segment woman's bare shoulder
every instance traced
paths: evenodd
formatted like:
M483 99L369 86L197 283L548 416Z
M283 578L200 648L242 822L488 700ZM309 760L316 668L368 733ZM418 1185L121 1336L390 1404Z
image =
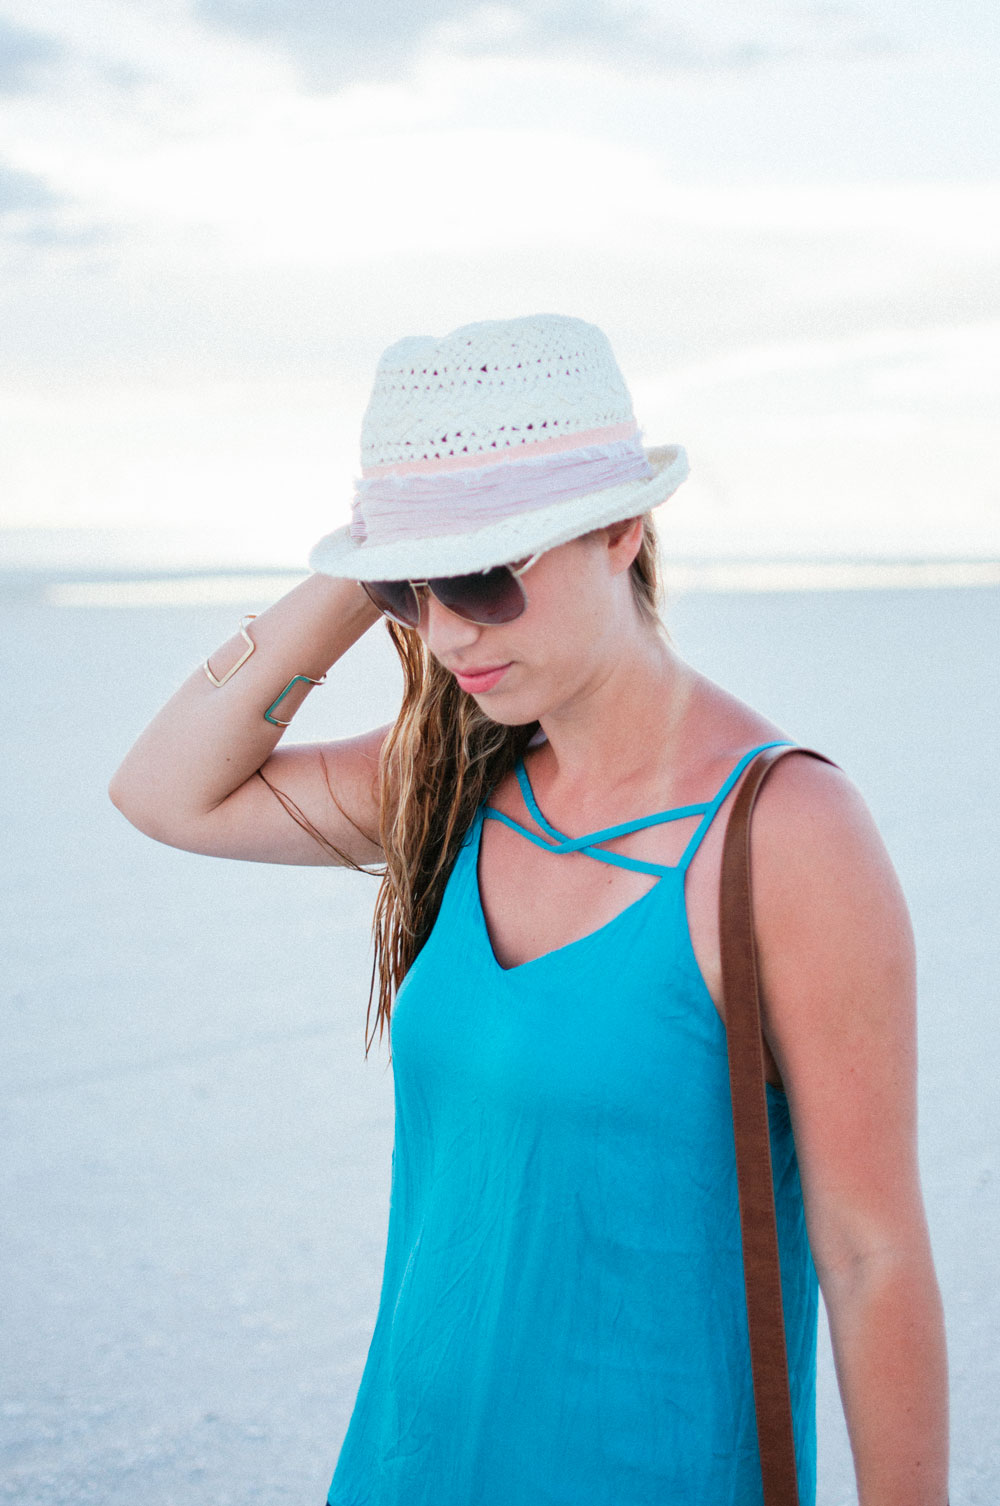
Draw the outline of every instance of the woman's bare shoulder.
M871 810L856 784L838 763L822 749L793 745L793 751L781 758L767 776L758 793L754 807L752 851L760 856L762 866L770 860L780 859L782 868L797 860L810 865L822 856L825 867L866 857L871 862L887 857L885 846Z
M900 1030L910 1018L915 997L915 953L913 931L902 885L883 837L864 797L844 769L811 757L789 755L773 768L759 791L751 833L754 921L759 947L761 974L771 1031L788 1054L807 1056L807 1043L821 1039L820 1029L853 1031L860 1048L875 1020L894 1016Z
M792 925L814 932L830 925L832 917L841 916L848 926L861 910L884 926L905 929L905 906L900 883L882 833L864 796L842 767L804 752L783 756L766 777L755 800L751 837L751 859L756 909L760 909L764 925L770 914L785 936Z

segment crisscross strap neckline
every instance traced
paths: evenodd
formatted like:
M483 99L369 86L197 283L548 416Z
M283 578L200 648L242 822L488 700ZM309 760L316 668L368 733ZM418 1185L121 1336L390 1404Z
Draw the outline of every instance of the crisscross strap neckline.
M510 816L488 805L483 808L484 817L499 820L540 847L557 854L579 851L601 861L638 872L662 876L674 872L685 872L716 813L749 761L765 748L790 745L790 740L782 739L758 745L743 755L710 800L671 808L654 814L595 831L576 838L566 836L548 822L538 806L522 758L516 762L515 771L526 807L549 841L527 828ZM702 816L677 864L660 865L600 849L599 844L642 828L698 814Z

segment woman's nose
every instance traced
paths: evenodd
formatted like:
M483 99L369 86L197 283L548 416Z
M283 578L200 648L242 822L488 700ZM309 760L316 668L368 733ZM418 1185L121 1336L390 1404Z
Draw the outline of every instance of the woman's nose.
M460 617L445 606L425 587L421 592L421 606L420 629L427 647L436 657L448 661L454 652L475 643L483 630L481 626Z

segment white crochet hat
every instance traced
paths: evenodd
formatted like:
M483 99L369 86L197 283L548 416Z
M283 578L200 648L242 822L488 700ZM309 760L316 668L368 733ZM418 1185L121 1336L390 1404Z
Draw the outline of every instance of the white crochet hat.
M322 574L360 580L426 579L485 570L555 546L601 526L642 513L666 500L688 476L687 455L680 445L644 450L627 389L605 334L593 324L558 314L467 324L444 338L408 337L388 347L379 362L373 392L362 423L362 476L355 484L352 522L321 538L309 552L309 567Z

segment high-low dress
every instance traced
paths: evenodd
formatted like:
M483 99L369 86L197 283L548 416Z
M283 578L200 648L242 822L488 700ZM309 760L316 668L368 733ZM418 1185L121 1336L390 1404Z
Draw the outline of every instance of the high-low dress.
M515 773L541 837L483 801L462 843L433 929L402 983L391 1016L395 1128L385 1266L373 1337L329 1494L330 1506L760 1506L762 1496L748 1342L725 1029L694 956L685 907L685 872L717 811L757 748L747 751L712 798L568 840L538 810L522 760ZM554 855L574 851L659 878L647 892L591 934L510 969L499 966L491 944L478 887L478 856L484 819L497 819ZM785 1095L768 1083L767 1097L801 1506L815 1502L815 1376L818 1284L807 1238L796 1154ZM601 849L601 843L641 827L688 816L700 818L677 865L657 865Z

